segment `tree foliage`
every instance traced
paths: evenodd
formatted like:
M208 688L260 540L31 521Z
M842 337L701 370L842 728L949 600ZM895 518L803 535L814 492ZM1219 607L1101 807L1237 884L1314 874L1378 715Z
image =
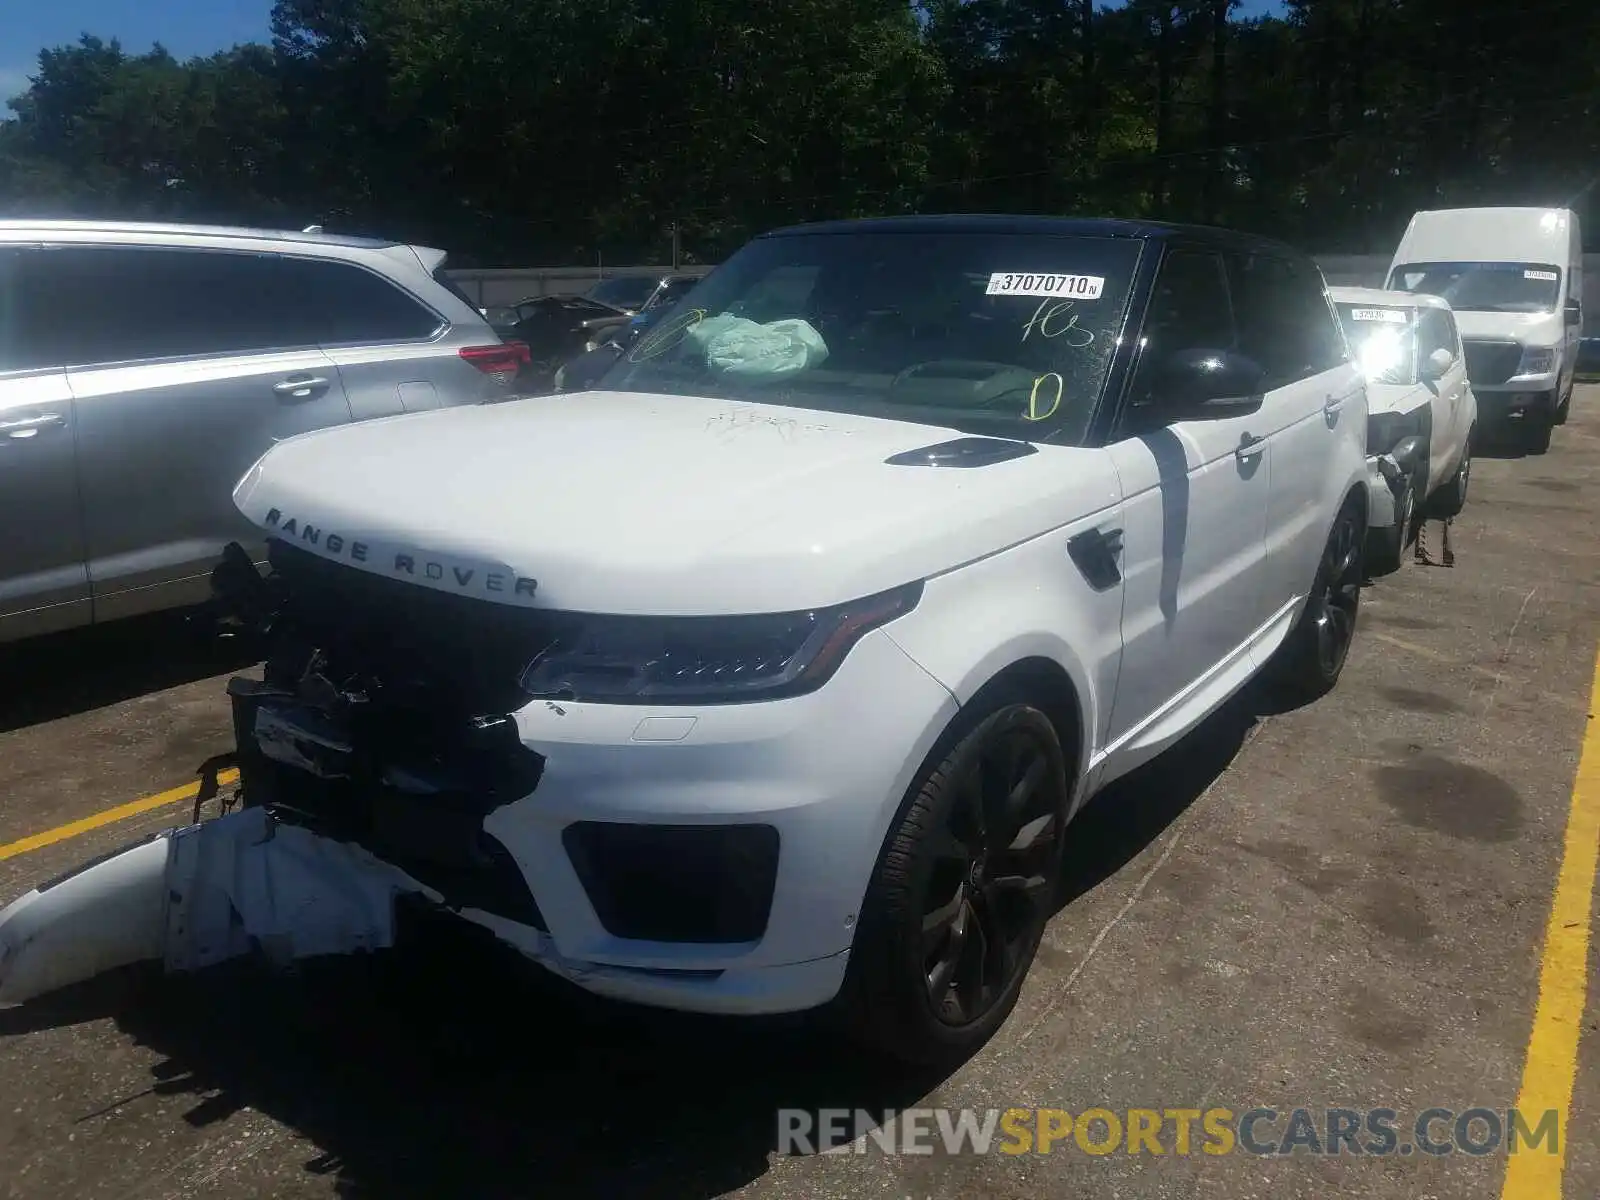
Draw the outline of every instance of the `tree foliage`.
M1281 17L1242 19L1233 0L924 0L277 0L270 42L180 62L159 47L138 56L92 36L41 52L32 82L0 129L0 211L38 215L154 216L339 227L445 245L464 263L661 259L675 227L688 254L712 261L756 230L798 220L911 211L1017 211L1120 214L1240 225L1324 250L1387 250L1415 208L1460 203L1568 203L1587 211L1600 165L1600 6L1589 0L1520 0L1513 20L1493 6L1449 0L1288 0Z

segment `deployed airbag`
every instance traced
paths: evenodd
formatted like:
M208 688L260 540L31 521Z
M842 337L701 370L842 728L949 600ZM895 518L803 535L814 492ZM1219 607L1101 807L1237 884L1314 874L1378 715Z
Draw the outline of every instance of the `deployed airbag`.
M818 365L827 358L829 351L819 332L804 319L789 319L762 323L725 313L697 323L686 333L704 352L707 364L713 369L729 375L748 378L777 378L787 376Z

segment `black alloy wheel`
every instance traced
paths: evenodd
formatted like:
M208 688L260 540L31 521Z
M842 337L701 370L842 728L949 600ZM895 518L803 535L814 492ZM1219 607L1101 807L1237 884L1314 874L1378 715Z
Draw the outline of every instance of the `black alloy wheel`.
M992 695L976 697L925 766L891 824L863 902L843 987L832 1007L861 1046L909 1065L946 1069L974 1053L999 1028L1015 1005L1054 906L1073 776L1054 721L1012 686L1000 684Z
M1308 613L1314 629L1318 664L1324 677L1337 678L1353 641L1364 571L1363 545L1365 533L1360 510L1347 504L1336 520L1327 542L1308 604Z
M934 1013L945 1023L962 1027L982 1019L1013 986L1032 960L1042 920L1046 919L1060 840L1060 791L1051 776L1057 758L1033 728L1016 725L995 731L979 748L966 775L956 782L954 800L928 849L933 862L924 893L922 923L924 980Z

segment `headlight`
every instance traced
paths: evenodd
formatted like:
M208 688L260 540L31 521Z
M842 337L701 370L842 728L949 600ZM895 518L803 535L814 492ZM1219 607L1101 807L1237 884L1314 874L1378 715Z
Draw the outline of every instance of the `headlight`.
M808 693L824 685L862 635L914 609L920 598L923 585L919 582L828 609L792 613L686 618L595 616L580 618L576 626L533 660L521 678L521 687L532 697L623 704L708 704L765 700Z
M1555 352L1553 348L1525 347L1516 373L1521 376L1546 374L1551 370L1554 362Z

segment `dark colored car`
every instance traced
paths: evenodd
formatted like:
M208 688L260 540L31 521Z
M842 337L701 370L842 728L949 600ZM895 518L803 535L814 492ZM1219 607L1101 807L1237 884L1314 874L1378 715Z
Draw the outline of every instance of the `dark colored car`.
M572 356L593 348L606 333L626 323L631 314L600 301L574 294L558 294L524 299L502 310L490 310L490 321L503 340L521 341L528 346L530 361L520 381L523 386L545 386L557 367Z
M598 344L571 359L555 373L552 384L556 391L576 391L588 388L652 325L700 282L700 278L688 276L668 276L661 279L638 313L608 330Z

